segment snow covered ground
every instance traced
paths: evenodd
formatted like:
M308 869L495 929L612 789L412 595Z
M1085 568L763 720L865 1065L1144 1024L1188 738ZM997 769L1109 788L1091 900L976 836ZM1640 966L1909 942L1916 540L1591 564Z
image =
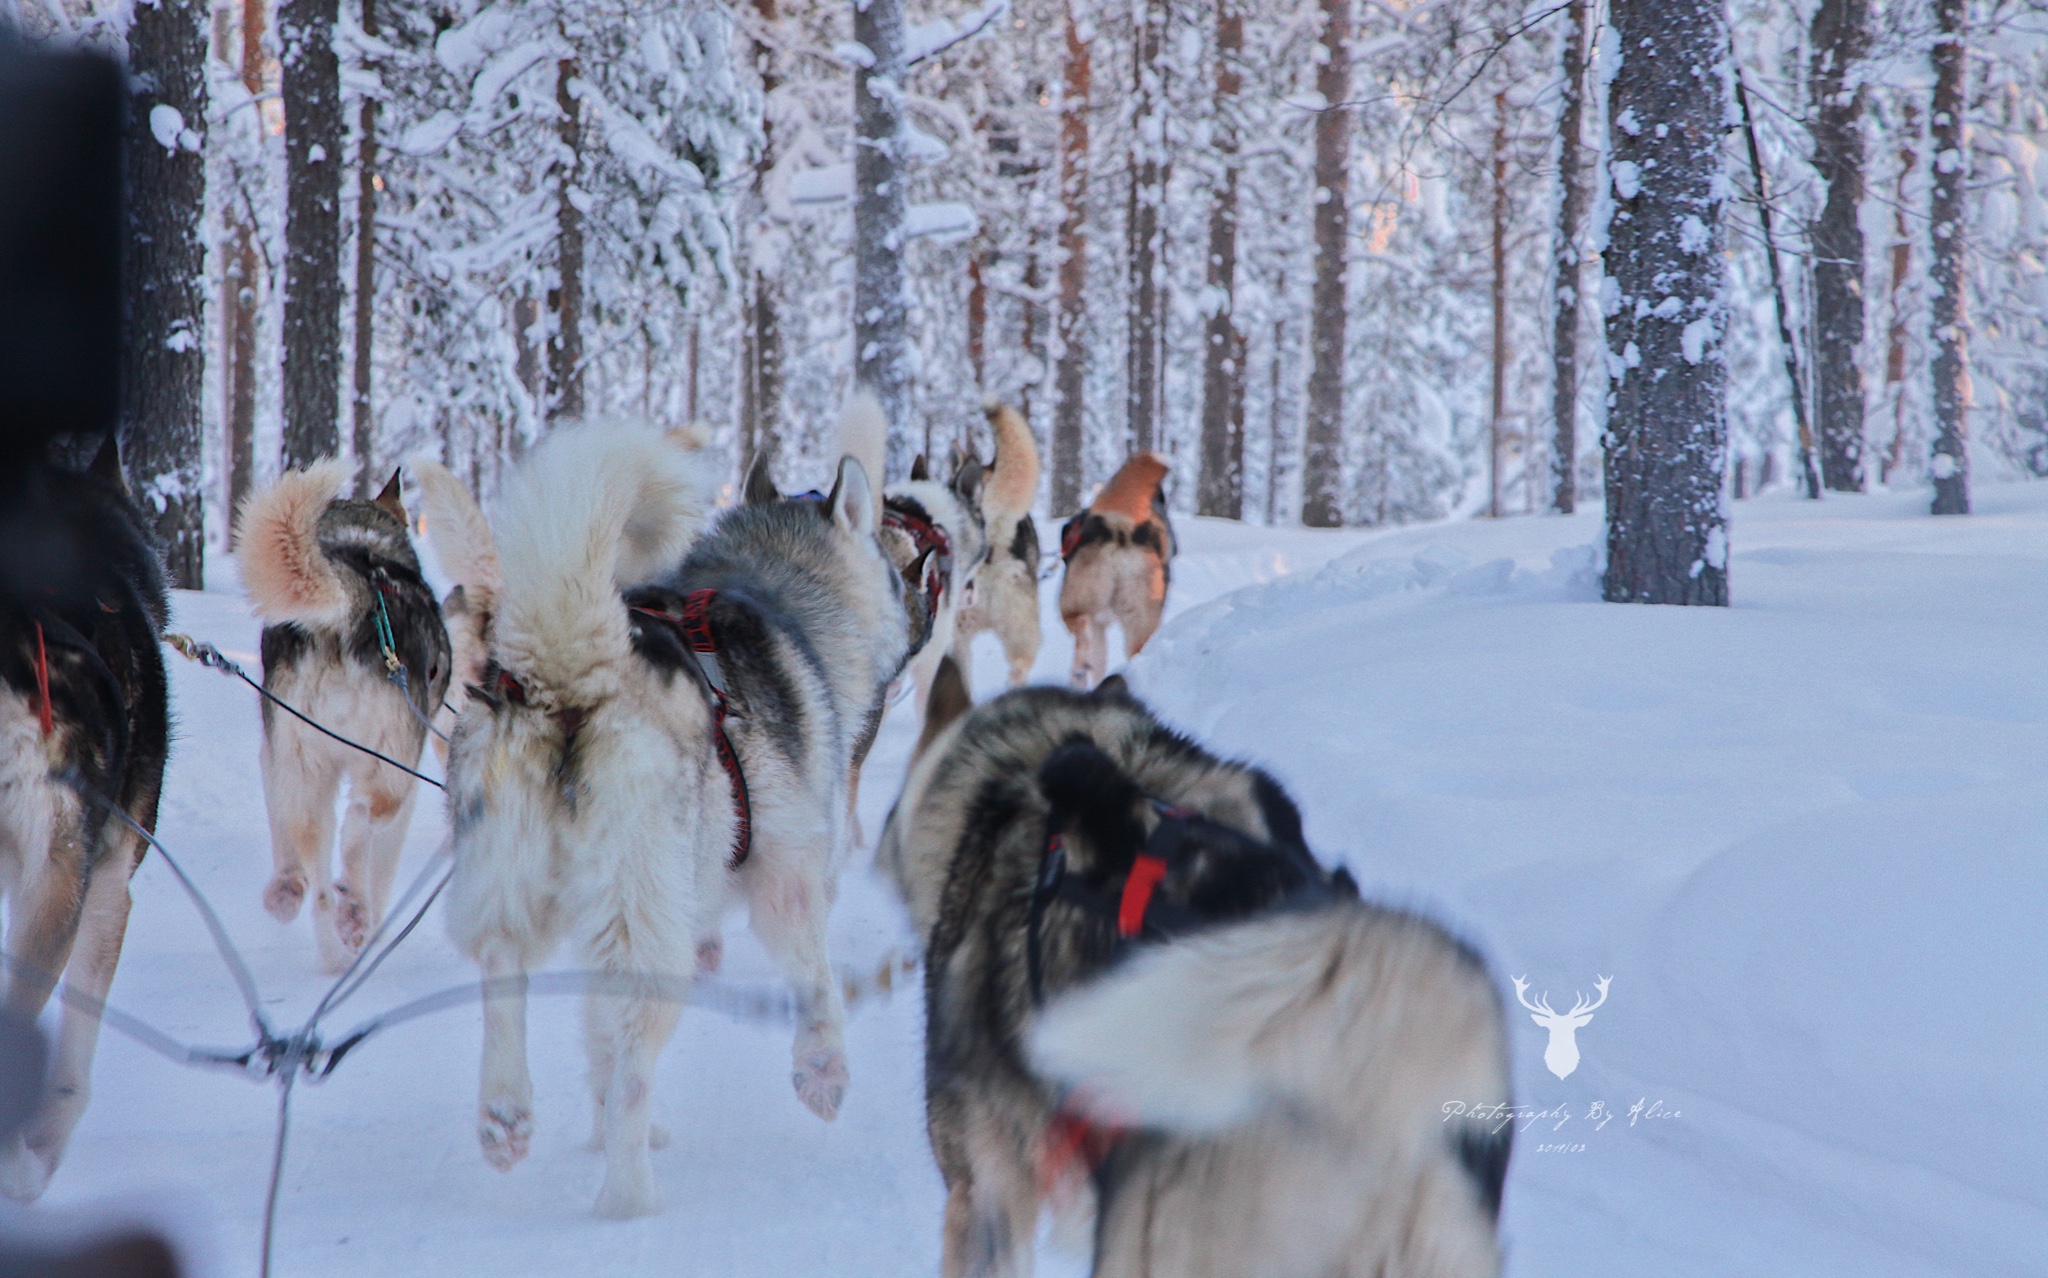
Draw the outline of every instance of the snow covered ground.
M1444 524L1377 534L1185 526L1169 624L1131 673L1163 713L1217 748L1269 764L1303 803L1312 843L1382 897L1432 910L1559 1007L1611 975L1611 997L1577 1036L1583 1063L1562 1081L1543 1067L1544 1034L1513 1004L1518 1100L1544 1113L1519 1135L1503 1222L1511 1275L1909 1275L2037 1273L2048 1250L2048 1176L2031 1089L2048 1051L2048 485L1981 488L1972 518L1931 521L1921 493L1737 506L1731 610L1610 607L1596 602L1591 553L1597 516ZM790 1092L787 1032L692 1009L663 1059L655 1106L676 1140L654 1159L668 1211L627 1225L591 1219L601 1160L582 1148L588 1120L574 1001L536 998L530 1030L540 1125L531 1158L506 1176L484 1166L473 1133L479 1022L473 1007L415 1021L371 1042L324 1084L299 1088L279 1214L279 1274L879 1275L936 1273L941 1190L922 1132L919 999L914 988L855 1013L849 1031L854 1087L837 1124L819 1123ZM110 1032L101 1045L94 1100L42 1211L116 1200L173 1214L217 1275L253 1274L276 1094L239 1078L181 1070ZM217 904L283 1021L322 991L307 923L277 926L258 904L270 861L257 776L254 693L180 661L174 691L179 724L160 832ZM228 1045L246 1037L236 992L160 859L138 874L134 920L113 1001L183 1039ZM432 920L409 941L337 1023L474 976ZM888 888L857 868L833 918L838 959L862 968L910 942ZM175 626L253 659L256 629L234 592L179 596ZM871 836L891 801L915 728L901 706L887 722L862 797ZM401 883L423 864L445 829L433 795L421 802ZM1042 679L1061 678L1071 654L1047 585ZM726 975L768 980L770 965L733 919ZM1000 677L992 645L976 668L984 696Z

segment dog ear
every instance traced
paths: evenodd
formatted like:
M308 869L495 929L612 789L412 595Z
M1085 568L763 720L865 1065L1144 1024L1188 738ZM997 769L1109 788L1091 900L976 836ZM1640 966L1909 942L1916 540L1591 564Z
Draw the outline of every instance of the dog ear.
M860 461L850 455L841 459L827 504L832 520L848 534L858 536L871 535L876 531L878 514L870 481Z
M913 461L909 475L910 481L915 482L925 481L930 478L928 462L926 456L920 452Z
M781 495L772 477L772 459L767 453L757 456L748 472L743 487L743 505L763 505L772 504L781 500Z
M1144 843L1145 831L1139 816L1144 793L1113 759L1089 739L1075 735L1048 756L1038 773L1039 786L1050 804L1052 829L1080 834L1088 847L1074 860L1085 871L1110 872L1129 865Z
M935 674L927 705L925 721L913 758L921 757L933 742L945 729L973 708L972 698L961 671L949 653L942 658Z
M922 590L929 561L935 552L934 548L927 547L916 558L901 569L901 575L907 586L913 590Z
M407 523L407 516L401 501L401 489L402 467L394 470L386 484L374 499L374 504L396 518L402 525Z
M1093 689L1091 695L1099 700L1130 700L1134 699L1124 675L1118 672L1107 677Z
M114 485L125 494L130 492L126 482L121 461L118 428L108 428L89 466L88 472L92 477Z
M984 477L983 467L977 459L963 454L959 457L951 484L952 491L964 502L971 506L975 504L979 495Z

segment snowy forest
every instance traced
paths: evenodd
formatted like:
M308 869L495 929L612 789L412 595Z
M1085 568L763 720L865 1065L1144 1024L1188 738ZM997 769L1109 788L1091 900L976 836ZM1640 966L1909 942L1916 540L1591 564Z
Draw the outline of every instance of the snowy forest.
M552 0L157 0L153 3L17 0L17 23L35 36L126 50L137 90L129 162L145 300L131 318L128 412L154 439L130 465L147 487L175 576L197 586L206 549L223 550L234 502L290 464L352 456L364 486L413 454L436 455L486 495L524 447L561 418L628 415L709 426L738 474L763 452L795 487L813 483L861 353L876 362L898 435L891 470L957 445L989 451L979 407L990 396L1022 406L1046 456L1043 507L1063 516L1134 447L1167 457L1175 509L1273 524L1366 525L1565 508L1600 487L1611 383L1629 365L1609 221L1652 178L1628 150L1646 146L1620 46L1628 26L1672 22L1661 4L1344 0L990 0L986 3ZM1687 37L1729 44L1724 78L1681 103L1718 137L1707 200L1726 280L1685 341L1720 351L1728 497L1788 484L1849 490L1997 476L2048 474L2048 286L2039 146L2048 124L2048 13L2005 0L1734 0ZM865 241L893 275L866 277Z

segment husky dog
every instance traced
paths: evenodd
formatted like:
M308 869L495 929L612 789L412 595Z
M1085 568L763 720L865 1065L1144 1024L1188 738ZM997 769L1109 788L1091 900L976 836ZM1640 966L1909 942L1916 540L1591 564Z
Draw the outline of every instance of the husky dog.
M145 848L141 839L111 808L153 830L169 743L167 680L159 644L169 609L163 573L142 515L122 482L116 445L110 434L85 475L44 467L8 479L17 492L0 532L0 784L0 891L9 909L5 967L0 972L7 1011L32 1022L42 1010L60 973L81 1004L66 1003L42 1097L24 1129L0 1142L0 1193L28 1201L42 1194L86 1105L99 1021L90 1003L105 999L120 955L130 908L129 880Z
M987 409L995 443L993 467L980 497L991 555L973 579L955 623L956 631L953 655L971 688L971 649L976 635L992 630L1001 641L1007 661L1009 686L1022 686L1028 679L1042 641L1038 582L1041 551L1031 509L1037 491L1040 463L1031 429L1012 406L996 404Z
M889 485L885 490L880 533L882 544L913 589L906 602L929 620L908 664L922 715L939 660L954 647L958 613L967 600L990 549L980 502L983 468L971 456L958 459L949 482L932 480L925 457L917 457L908 482Z
M1176 543L1164 506L1163 481L1170 468L1151 452L1141 452L1129 458L1084 511L1070 519L1061 532L1061 554L1066 566L1059 600L1062 618L1075 640L1072 686L1084 690L1103 677L1108 657L1107 626L1112 619L1121 625L1128 655L1136 657L1156 630L1162 614Z
M411 464L421 491L423 521L442 573L455 583L440 605L452 649L452 687L459 689L482 684L489 657L489 631L496 600L502 585L502 573L490 527L473 495L454 473L440 463L421 458ZM447 756L447 739L457 714L455 706L445 701L433 716L438 735L435 746L444 764Z
M411 767L418 765L431 716L443 702L452 671L449 637L408 535L397 471L374 501L338 497L350 475L346 464L332 459L282 476L274 487L245 501L237 523L235 546L253 611L266 623L260 639L265 688L331 731ZM265 908L282 923L295 919L311 887L319 959L329 971L345 968L383 919L417 789L414 777L313 729L265 698L262 703L262 772L276 872L262 895ZM346 779L350 800L340 830L341 879L330 879L336 796Z
M1125 1276L1493 1275L1498 1267L1494 1225L1511 1133L1491 1119L1445 1121L1448 1103L1465 1115L1509 1099L1501 1005L1475 955L1426 921L1361 903L1348 873L1324 871L1305 849L1296 806L1264 772L1217 759L1160 724L1112 677L1092 694L1027 687L970 711L950 664L934 689L934 719L883 839L882 859L927 935L927 1123L947 1188L944 1275L1025 1275L1041 1204L1078 1224L1095 1208L1095 1274Z
M702 533L713 485L703 459L649 432L593 425L553 434L509 480L496 516L502 579L489 632L491 665L455 730L449 766L456 866L447 907L452 936L489 978L516 981L566 938L630 988L591 996L585 1021L597 1139L608 1158L596 1213L616 1219L659 1210L649 1153L652 1063L677 1022L677 1002L631 986L633 978L680 980L716 964L718 919L729 902L745 900L753 929L786 972L803 1011L792 1053L797 1095L820 1117L834 1118L847 1086L842 997L826 951L826 922L846 844L846 795L855 740L907 653L901 580L876 540L879 503L859 459L880 418L856 406L832 491L821 502L749 501ZM525 1058L523 992L487 1000L478 1132L487 1161L507 1169L526 1155L532 1131L532 1089Z

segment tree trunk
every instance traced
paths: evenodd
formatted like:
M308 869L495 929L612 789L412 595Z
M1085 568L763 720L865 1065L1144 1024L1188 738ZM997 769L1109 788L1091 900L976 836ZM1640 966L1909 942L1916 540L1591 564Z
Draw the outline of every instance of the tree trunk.
M766 272L754 267L749 271L742 341L742 370L739 474L743 481L760 456L772 457L777 453L782 395L782 354L775 282ZM766 216L761 187L775 163L775 130L769 102L782 83L775 49L765 42L755 42L755 59L763 97L762 145L754 171L754 215L757 222ZM778 0L755 0L755 10L765 27L777 30L780 20Z
M1060 197L1063 211L1059 231L1059 299L1055 322L1057 346L1056 404L1051 443L1050 513L1061 518L1079 509L1082 498L1086 354L1083 344L1087 272L1087 189L1089 154L1089 111L1092 75L1090 42L1084 37L1074 9L1085 0L1067 0L1064 17L1066 53L1060 130Z
M1302 475L1304 524L1313 527L1342 526L1342 457L1345 386L1349 231L1348 220L1348 155L1352 132L1349 99L1351 15L1350 0L1320 0L1325 22L1322 43L1328 56L1318 71L1318 89L1324 103L1315 123L1315 186L1314 235L1317 255L1311 309L1311 361Z
M969 280L966 314L967 330L967 353L976 389L980 390L985 385L985 335L987 315L987 289L984 277L984 254L978 251L970 255L967 263Z
M1559 128L1560 201L1556 237L1556 287L1553 324L1553 508L1561 513L1573 513L1576 503L1578 348L1582 272L1579 246L1591 195L1583 138L1590 0L1570 0L1564 49Z
M1269 394L1269 433L1267 469L1266 518L1268 526L1277 526L1282 518L1280 505L1282 465L1285 456L1282 399L1284 360L1283 346L1285 330L1284 320L1276 320L1273 326Z
M339 201L342 171L342 109L337 59L333 47L338 0L279 0L278 21L282 52L282 92L286 122L286 268L283 333L284 463L298 468L339 453L340 316L342 292Z
M360 105L354 317L353 384L353 428L357 496L367 498L380 489L383 477L375 474L377 460L374 455L374 423L371 400L375 285L375 241L378 183L377 127L379 103L373 93L366 92ZM378 36L376 0L361 0L361 26L366 36Z
M1506 91L1495 94L1496 117L1492 151L1492 198L1491 205L1492 327L1490 425L1490 517L1499 518L1504 513L1502 494L1502 452L1504 444L1506 405L1506 376L1509 357L1507 327L1506 192L1508 167ZM1525 464L1533 464L1533 449Z
M1905 379L1909 335L1900 293L1911 270L1913 234L1906 203L1908 182L1917 162L1918 114L1910 98L1905 101L1900 127L1899 167L1895 183L1893 240L1890 252L1890 278L1888 291L1890 322L1887 336L1886 391L1893 413L1893 438L1882 464L1881 482L1887 482L1903 463L1907 436L1905 417Z
M1165 68L1162 56L1165 0L1139 0L1134 47L1134 96L1130 192L1127 216L1129 283L1127 376L1127 414L1133 451L1149 451L1160 447L1159 418L1163 402L1163 315L1162 294L1164 231L1161 216L1168 171L1164 133Z
M550 395L549 421L581 419L585 410L584 348L582 335L584 256L583 212L577 201L586 198L578 186L583 152L580 101L573 89L579 66L573 57L558 60L557 97L559 135L564 158L557 175L558 285L551 300L557 316L549 351Z
M231 516L254 487L254 442L258 376L256 368L262 262L257 243L257 229L247 218L247 210L237 206L228 211L234 246L226 273L222 312L227 362L224 382L227 430L224 450L228 509ZM265 90L263 38L266 26L266 0L243 0L241 11L240 79L245 90L254 97ZM261 133L260 119L254 127Z
M1825 204L1812 230L1815 298L1815 404L1824 483L1833 491L1862 491L1863 466L1865 398L1860 358L1864 334L1864 241L1859 219L1865 184L1862 118L1867 94L1859 76L1869 47L1869 0L1822 0L1810 28L1813 51L1809 82L1813 106L1811 123L1815 168L1826 188Z
M1614 0L1611 15L1622 57L1610 89L1610 166L1615 188L1605 267L1618 298L1607 319L1607 346L1620 356L1606 436L1607 562L1602 595L1611 602L1727 605L1728 546L1723 494L1725 463L1725 366L1720 347L1725 318L1720 145L1726 116L1721 70L1730 45L1722 0Z
M888 478L906 475L910 466L912 387L903 251L906 204L900 149L903 90L907 66L904 0L869 0L854 7L853 37L870 55L867 65L855 69L855 249L854 338L856 383L876 393L890 427L885 477L871 477L878 486Z
M1211 148L1221 168L1220 186L1212 198L1208 230L1207 301L1210 310L1205 333L1201 468L1198 498L1198 514L1242 519L1246 338L1237 326L1234 312L1240 168L1236 101L1242 90L1243 15L1238 0L1219 0L1217 8L1215 105Z
M1758 218L1764 244L1783 363L1789 387L1803 478L1803 490L1809 498L1820 499L1823 483L1819 469L1818 452L1807 412L1806 387L1801 372L1774 232L1771 193L1742 72L1738 66L1734 75L1734 85L1754 187Z
M154 6L137 6L129 33L130 115L124 150L127 215L124 274L121 436L127 475L149 520L173 586L203 589L204 493L202 488L205 246L201 237L205 186L202 133L206 125L205 71L209 6L197 0L162 0Z
M1021 345L1030 363L1039 371L1045 368L1038 319L1039 303L1035 300L1042 285L1038 235L1033 231L1023 279L1025 296L1021 304ZM1040 371L1027 376L1017 389L1020 411L1027 424L1035 424L1034 409L1037 392L1044 374Z
M1967 52L1968 0L1935 0L1938 35L1932 51L1936 79L1932 99L1930 139L1934 160L1931 204L1934 357L1932 369L1934 414L1937 431L1930 467L1934 488L1932 514L1967 514L1970 510L1967 419L1971 390L1968 360L1969 324L1966 307L1965 197L1968 173L1967 94Z

